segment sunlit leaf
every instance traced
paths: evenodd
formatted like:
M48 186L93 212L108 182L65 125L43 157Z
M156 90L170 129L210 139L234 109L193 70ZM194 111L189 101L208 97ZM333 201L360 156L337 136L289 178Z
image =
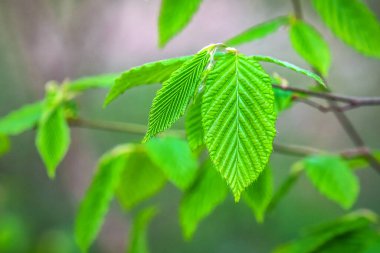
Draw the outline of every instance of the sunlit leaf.
M10 148L10 143L9 139L6 135L0 134L0 157L4 154L8 152Z
M201 95L201 93L189 107L186 117L185 123L187 139L190 147L193 151L193 152L197 152L202 145L204 145L204 137L202 125L201 104L202 99Z
M111 87L114 83L116 78L120 76L120 74L105 74L103 75L91 76L87 77L83 77L79 79L74 80L67 83L68 89L71 91L79 92L84 91L90 89L103 88L107 88Z

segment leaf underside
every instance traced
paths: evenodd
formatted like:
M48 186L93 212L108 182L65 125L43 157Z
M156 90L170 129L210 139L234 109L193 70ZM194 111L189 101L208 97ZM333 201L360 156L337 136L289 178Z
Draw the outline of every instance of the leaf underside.
M274 108L274 97L269 76L263 70L259 63L243 55L235 53L227 53L224 57L217 61L213 69L208 76L202 106L202 118L206 145L209 151L211 159L218 170L226 180L232 191L237 202L240 198L241 192L258 177L267 165L272 149L272 143L276 132L275 127L276 114Z

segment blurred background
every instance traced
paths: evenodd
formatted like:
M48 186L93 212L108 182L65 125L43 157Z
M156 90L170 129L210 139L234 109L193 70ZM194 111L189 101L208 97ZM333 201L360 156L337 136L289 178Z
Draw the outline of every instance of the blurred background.
M195 53L205 45L226 40L253 25L279 15L285 15L292 12L291 1L265 0L205 0L190 25L162 50L157 47L157 23L160 0L63 0L0 0L0 117L24 104L43 98L45 83L50 80L62 81L66 78L73 79L83 76L122 71L145 62ZM49 179L34 146L35 133L31 131L12 139L12 151L0 158L0 252L67 253L80 252L73 240L73 228L75 212L94 171L98 157L116 144L140 140L141 136L84 129L73 129L71 149L60 167L55 181ZM264 224L257 224L249 208L243 203L235 204L231 197L201 224L192 241L187 243L182 238L177 215L180 192L170 185L151 202L160 202L160 213L153 221L149 235L151 253L184 252L268 252L277 245L295 237L301 228L334 218L344 213L340 207L322 197L303 177L290 193L269 216ZM365 96L380 96L380 62L361 56L339 41L325 28L312 9L309 0L302 2L306 19L319 29L331 46L333 62L328 80L334 92L350 95ZM332 150L350 147L351 143L333 116L299 104L282 114L278 121L276 142L302 144ZM104 110L102 106L106 91L90 91L78 99L80 114L87 118L131 122L146 124L151 102L159 84L130 90ZM118 205L114 204L100 235L90 252L123 252L128 240L132 213L123 213ZM247 44L239 48L243 53L270 55L306 68L306 64L291 49L286 28L260 41ZM380 149L380 108L365 107L347 113L370 147ZM358 171L361 184L360 198L353 209L368 208L380 214L379 190L380 176L370 169ZM284 179L296 157L273 154L272 159L276 185ZM305 87L311 80L282 69L266 65L270 73L277 72L288 79L291 85ZM380 2L375 0L367 0L368 4L379 18L380 12ZM183 121L174 127L183 128Z

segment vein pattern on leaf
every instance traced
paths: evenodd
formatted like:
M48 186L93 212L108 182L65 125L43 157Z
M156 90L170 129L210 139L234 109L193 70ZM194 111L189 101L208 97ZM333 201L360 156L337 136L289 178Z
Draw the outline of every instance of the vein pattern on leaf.
M155 97L150 111L148 129L146 136L144 138L145 142L158 133L163 131L170 127L177 120L183 115L195 90L200 83L203 71L207 65L210 58L210 54L206 48L198 53L190 60L186 62L177 70L172 74L168 80L163 83L163 87L158 91L156 97Z
M275 134L275 123L276 117L274 109L274 97L269 76L263 70L260 64L243 55L234 53L229 53L218 61L208 77L202 105L202 118L206 145L210 153L211 158L217 169L226 180L238 202L241 192L261 174L267 164L272 149L272 144Z
M115 81L105 100L104 104L107 105L114 100L128 89L138 86L148 84L152 84L161 83L167 80L174 71L178 69L181 65L193 56L185 56L183 57L174 58L153 62L147 63L130 69L119 76Z
M196 98L194 102L190 105L186 117L185 125L187 137L188 142L190 147L193 152L197 152L199 149L204 143L204 137L202 125L201 105L202 97L200 93Z

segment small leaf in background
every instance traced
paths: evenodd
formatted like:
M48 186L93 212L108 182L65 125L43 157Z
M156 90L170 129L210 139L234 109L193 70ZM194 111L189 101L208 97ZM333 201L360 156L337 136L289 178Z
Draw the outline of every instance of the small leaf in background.
M231 50L217 61L214 67L208 75L202 105L202 119L206 145L213 163L232 190L236 202L240 200L240 195L245 188L257 179L261 172L265 169L272 151L272 144L276 131L275 126L276 116L274 106L274 96L270 78L262 68L259 63L235 51Z
M26 105L17 110L16 110L1 118L0 119L0 133L7 135L17 135L23 132L32 128L36 125L40 118L43 112L43 105L42 101L40 101L35 103Z
M149 207L139 212L137 216L134 219L129 242L128 244L128 248L127 253L149 253L148 240L148 227L152 219L157 213L157 209L154 207Z
M359 0L312 0L313 4L316 10L324 22L332 31L340 39L364 55L377 58L380 58L380 25L374 13L367 7L363 1Z
M96 173L93 178L92 181L83 198L76 216L75 232L76 240L83 253L86 252L99 233L100 229L104 222L105 216L108 211L111 202L114 196L115 191L120 181L123 170L125 167L130 146L122 146L115 149L101 157Z
M187 26L187 25L191 20L193 16L197 11L202 1L203 0L188 0L184 1L172 0L162 0L161 5L159 17L158 27L159 37L159 47L162 48L178 33Z
M350 208L355 202L359 192L359 183L357 178L348 165L341 157L330 155L318 155L314 156L310 156L303 161L307 175L316 188L324 195L328 198L336 202L346 209Z
M162 83L168 79L174 71L175 71L188 60L193 56L185 56L183 57L174 58L153 62L147 63L140 66L134 67L128 70L115 78L114 83L109 92L104 102L105 107L128 89L138 86L142 85L151 84Z
M229 46L235 46L239 45L265 37L277 31L281 26L286 26L289 22L289 17L278 17L263 23L261 23L250 28L238 35L230 39L223 43Z
M277 248L273 253L312 253L317 252L332 253L335 251L328 251L328 245L336 240L342 239L340 246L345 247L345 240L349 240L352 233L361 232L365 229L371 229L375 232L371 225L377 223L377 215L367 210L361 210L363 211L354 212L339 218L335 220L310 229L300 238ZM335 253L346 253L347 251L343 250L342 251L338 251ZM362 252L360 250L356 253Z
M370 165L368 161L365 157L359 156L352 158L347 158L345 159L351 169L361 169L370 167ZM371 154L380 164L380 151L378 150L372 150L372 154Z
M209 51L215 46L212 45L195 54L192 59L186 62L177 70L172 74L168 80L164 82L162 88L157 93L153 101L150 112L149 117L148 130L144 138L144 142L155 136L158 133L167 129L184 114L192 96L193 96L198 85L200 84L202 75L210 59L210 55Z
M157 193L164 185L166 181L165 175L163 173L148 157L143 147L137 146L135 150L129 155L126 161L126 165L121 177L117 192L118 199L122 206L127 210L132 208L136 205Z
M199 94L190 106L186 115L185 125L187 138L189 145L191 149L194 153L198 153L199 150L202 145L204 145L204 137L202 125L201 104L202 98L202 94Z
M9 139L6 135L0 134L0 157L4 154L8 152L10 148L10 143Z
M169 180L180 189L184 190L189 187L194 180L196 176L198 170L198 166L197 162L190 149L186 141L171 137L166 138L156 138L152 139L144 145L146 145L148 155L154 164L161 169Z
M243 197L245 201L252 210L258 222L261 223L264 221L264 217L268 206L270 203L273 196L273 178L271 169L268 167L261 173L257 180L247 187L246 191L244 192Z
M285 61L282 61L278 59L271 57L267 56L256 55L249 57L252 58L254 60L261 62L266 62L276 64L280 66L284 67L301 74L309 77L313 79L317 82L323 86L327 86L326 85L323 80L319 76L312 72L308 70L303 69L299 67Z
M293 92L279 89L274 89L275 103L275 109L277 113L277 114L289 108L293 105Z
M331 63L330 49L327 43L320 34L314 27L307 23L302 21L295 21L291 26L289 33L290 39L293 47L297 53L324 76L327 76Z
M49 112L50 108L46 108L46 110L38 124L36 140L36 145L40 155L47 169L48 177L54 178L57 166L61 162L68 150L70 142L70 130L68 125L66 121L64 109L62 105L57 107L50 111Z
M105 75L91 76L87 77L83 77L79 79L71 81L66 84L68 88L70 91L79 92L84 91L90 89L104 88L108 88L112 86L113 85L116 78L120 76L120 74L103 74Z
M213 166L211 161L209 159L202 165L201 172L198 177L193 186L191 187L185 192L180 205L180 221L184 236L187 240L191 239L200 221L209 215L216 207L218 205L222 203L226 197L228 190L227 186Z

